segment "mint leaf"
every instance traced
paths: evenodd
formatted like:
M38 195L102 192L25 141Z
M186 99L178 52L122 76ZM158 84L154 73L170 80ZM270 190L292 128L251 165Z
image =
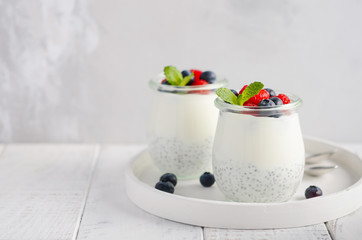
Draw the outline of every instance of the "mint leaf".
M240 94L237 98L237 103L240 105L242 105L252 97L256 95L263 89L264 85L260 82L254 82L250 84L246 87L242 94Z
M178 85L181 86L186 86L187 84L191 79L194 75L194 73L191 73L191 75L184 77L180 84Z
M183 79L181 72L175 67L171 66L166 66L164 69L164 73L168 82L172 85L179 86L179 85Z
M236 95L229 89L227 88L219 88L216 92L217 95L226 102L228 102L232 104L237 105L238 103Z

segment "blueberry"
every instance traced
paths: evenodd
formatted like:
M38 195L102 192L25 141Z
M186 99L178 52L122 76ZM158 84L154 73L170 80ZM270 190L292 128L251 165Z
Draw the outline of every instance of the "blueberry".
M165 182L159 181L155 186L156 189L166 192L170 193L174 193L174 185L170 182Z
M183 78L187 76L191 75L191 71L187 70L184 70L180 73L182 73L182 76Z
M186 85L187 86L191 86L193 83L195 79L193 76Z
M272 100L275 104L276 105L283 105L283 102L280 98L276 97L271 97L270 100Z
M177 183L177 178L175 174L171 173L167 173L163 174L160 178L160 181L165 182L171 182L175 187Z
M260 106L269 106L267 107L275 106L275 104L272 100L268 99L264 99L257 105Z
M239 94L236 90L232 89L230 89L237 97Z
M215 180L214 175L209 172L206 172L200 176L200 182L202 186L207 187L211 187L215 182Z
M188 70L184 70L180 73L182 73L183 78L192 74L192 72ZM187 82L186 86L191 86L193 83L195 78L193 76L188 83Z
M202 79L208 82L209 83L213 83L216 79L216 74L214 72L210 71L205 71L200 75L200 79Z
M276 94L274 90L269 88L265 88L265 90L269 93L270 97L272 97L276 96Z
M311 186L308 187L305 191L305 196L307 199L310 198L321 196L323 195L322 191L319 187L311 185Z

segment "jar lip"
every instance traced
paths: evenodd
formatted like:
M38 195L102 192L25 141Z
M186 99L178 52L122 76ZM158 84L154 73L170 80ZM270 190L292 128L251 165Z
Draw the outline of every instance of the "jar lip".
M148 82L151 89L164 91L168 92L177 91L178 93L182 92L186 92L198 90L216 90L222 87L226 86L227 82L226 78L225 78L221 76L217 75L218 76L215 82L211 84L204 85L186 86L177 86L160 84L162 80L165 79L165 76L162 72Z
M271 112L288 110L289 111L294 111L298 110L301 106L303 102L302 99L295 95L288 93L284 92L282 93L286 95L290 98L291 103L283 105L279 105L268 107L270 106L243 106L235 105L227 103L221 99L222 98L217 97L214 102L216 107L221 111L224 111L238 113L242 113L255 112L256 110L261 113L266 113ZM277 93L281 93L282 92L276 91Z

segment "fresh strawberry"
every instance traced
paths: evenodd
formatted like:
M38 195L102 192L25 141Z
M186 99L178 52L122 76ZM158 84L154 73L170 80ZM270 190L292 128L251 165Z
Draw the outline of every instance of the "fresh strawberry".
M267 99L269 98L269 94L267 90L263 89L258 93L258 94L252 97L242 105L246 106L244 105L249 104L253 104L257 106L263 99Z
M163 79L161 82L161 84L166 85L170 85L170 83L166 80L168 79Z
M248 85L246 85L239 91L239 95L242 94L242 93Z
M192 69L190 70L193 74L194 72L194 77L195 81L200 80L200 76L202 73L202 71L196 69ZM200 84L198 85L202 85L204 84Z
M256 104L249 102L245 102L243 106L258 106Z
M289 104L290 102L290 100L288 96L284 94L279 94L278 97L279 98L282 100L283 104Z
M197 86L210 84L206 81L201 79L197 80L195 80L192 85L193 86ZM207 94L211 91L209 90L192 90L191 93L206 94Z
M196 77L194 81L192 84L192 86L199 85L206 85L209 83L207 81L200 79L196 80Z

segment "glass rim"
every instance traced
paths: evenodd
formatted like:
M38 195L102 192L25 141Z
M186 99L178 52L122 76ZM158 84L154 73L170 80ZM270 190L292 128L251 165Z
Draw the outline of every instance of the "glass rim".
M216 90L222 87L226 86L227 82L226 78L222 76L217 77L216 81L214 83L205 85L185 86L177 86L160 84L162 80L165 79L165 75L161 72L160 74L150 80L149 83L150 88L156 90L162 90L170 92L174 91L181 92L186 92L198 90Z
M215 106L221 111L224 111L238 113L246 113L253 112L257 111L261 113L266 113L278 111L294 111L298 110L301 106L303 102L302 99L295 95L290 93L283 92L283 94L287 95L291 101L289 104L272 106L243 106L231 104L227 103L219 97L216 98L214 102ZM282 92L276 91L277 93L281 93Z

